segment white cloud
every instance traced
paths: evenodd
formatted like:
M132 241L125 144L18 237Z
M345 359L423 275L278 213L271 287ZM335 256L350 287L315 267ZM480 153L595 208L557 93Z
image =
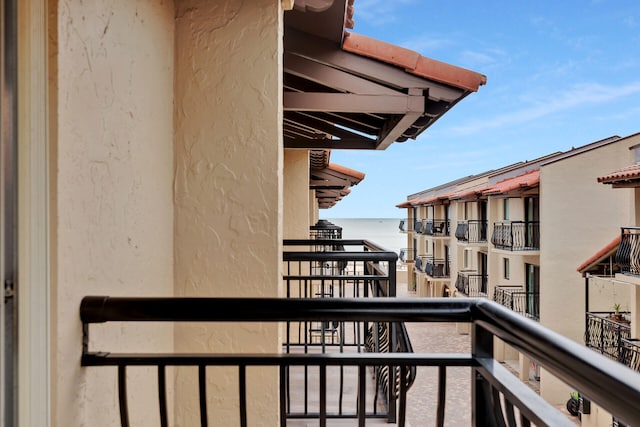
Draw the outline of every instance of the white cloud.
M588 83L575 85L570 89L555 96L547 94L544 99L532 101L528 107L510 113L500 114L491 119L474 121L462 126L455 126L448 130L452 135L470 135L482 131L526 123L560 112L567 111L577 107L590 106L612 102L640 92L640 81L621 86L608 86L595 83Z

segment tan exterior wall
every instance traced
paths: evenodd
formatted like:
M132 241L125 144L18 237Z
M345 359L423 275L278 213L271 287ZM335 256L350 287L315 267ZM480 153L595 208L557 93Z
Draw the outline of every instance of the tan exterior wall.
M309 179L309 154L308 150L285 150L284 155L284 172L283 195L284 200L283 229L283 234L285 239L309 239L310 218Z
M632 163L632 158L628 148L638 142L638 138L630 138L541 167L540 209L541 223L541 244L540 311L542 324L578 342L583 343L584 321L584 280L576 270L578 265L595 253L618 234L620 224L628 224L631 219L629 207L632 202L632 190L613 190L597 182L597 178ZM543 397L553 403L563 403L567 400L570 390L543 370L541 380L541 392Z
M251 2L190 0L180 2L176 12L175 147L175 291L177 296L201 296L276 297L280 294L282 238L282 99L280 91L282 75L282 13L279 2L271 0L255 0ZM279 352L279 335L277 325L226 325L222 328L180 325L176 327L176 351L199 352L224 351L253 352ZM248 369L249 425L278 425L277 371L270 369ZM216 424L233 426L239 423L237 409L237 369L208 369L208 400L211 416L216 415ZM175 413L176 425L193 425L198 422L197 399L181 402ZM191 371L178 373L175 391L179 397L193 395L196 375Z
M87 425L120 426L117 409L116 372L111 368L80 368L81 325L78 314L81 298L86 295L130 295L167 296L173 293L173 59L174 10L170 1L118 2L91 0L51 2L50 52L59 54L51 63L50 93L52 200L51 243L52 297L52 425L63 427ZM113 328L103 334L96 330L93 350L171 351L173 337L172 328L165 326ZM157 397L145 386L156 378L146 369L130 370L129 399L132 425L158 426Z

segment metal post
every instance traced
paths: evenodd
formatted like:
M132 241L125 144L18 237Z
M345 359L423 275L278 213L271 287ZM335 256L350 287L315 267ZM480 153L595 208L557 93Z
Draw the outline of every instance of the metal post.
M471 371L472 403L472 426L483 426L492 425L491 393L487 392L488 384L485 384L486 381L475 367ZM471 332L472 336L472 356L475 358L493 358L493 338L492 334L475 323L473 323Z

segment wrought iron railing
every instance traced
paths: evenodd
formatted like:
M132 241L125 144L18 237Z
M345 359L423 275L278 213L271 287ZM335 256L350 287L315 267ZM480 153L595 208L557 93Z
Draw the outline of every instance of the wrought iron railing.
M464 221L458 221L457 227L455 233L456 240L471 243L483 243L487 241L487 221L479 220L466 220Z
M620 321L612 320L613 312L587 312L587 328L585 332L585 345L590 348L615 360L620 360L623 344L623 339L631 339L631 331L630 324L626 321ZM621 313L627 315L630 313Z
M522 251L539 250L540 246L539 229L539 222L511 221L505 222L496 222L494 225L491 242L496 248L514 251Z
M406 262L412 262L417 258L416 249L414 248L401 248L399 252L398 257L401 261Z
M394 252L386 251L370 241L362 240L285 240L283 256L284 266L284 280L287 298L387 298L396 296L396 267L397 256ZM372 351L380 353L413 351L404 323L365 323L361 326L355 322L343 322L334 320L317 322L287 322L284 340L285 353L310 352L314 347L323 353L330 352L334 353ZM369 415L395 419L397 390L401 383L408 389L415 379L415 366L403 373L386 365L380 365L374 371L376 393L373 399L375 410ZM315 415L309 410L309 384L305 384L304 401L298 405L287 404L287 413L289 418L304 418ZM344 383L347 376L342 368L336 376L339 385L338 398L341 404L344 399ZM343 410L341 405L331 417L348 418L354 414ZM301 375L305 378L309 376L308 367L301 367ZM292 411L292 407L305 409L300 412ZM342 251L331 251L338 246Z
M310 239L342 239L342 227L336 225L327 220L319 219L316 224L310 227Z
M442 219L427 219L424 224L423 234L435 236L450 236L450 221Z
M169 394L170 382L166 380L166 366L192 366L198 368L197 386L203 427L207 425L207 366L237 366L239 383L230 385L239 394L238 425L246 427L250 407L256 408L258 403L247 402L247 378L252 374L246 367L273 366L279 370L280 381L273 384L274 394L279 397L281 426L287 426L287 369L293 366L314 367L319 373L320 385L316 391L320 408L316 417L320 426L327 426L327 385L336 379L326 373L329 366L354 367L357 371L357 406L353 416L360 427L365 425L369 400L364 388L369 367L389 365L399 368L403 377L409 366L438 366L437 397L437 425L443 425L447 401L446 384L448 367L467 366L472 368L471 390L472 425L515 425L518 416L521 425L554 426L572 426L573 422L515 377L493 357L494 336L537 362L551 373L621 421L632 423L640 419L640 374L633 371L487 299L439 298L400 300L391 298L359 299L318 298L314 299L249 298L118 298L92 296L83 298L80 309L83 331L81 366L87 367L116 366L121 424L128 427L127 387L133 379L126 376L130 366L148 366L157 368L158 386L150 385L149 392L157 394L162 427L168 425L168 395L176 398L174 405L180 405L180 397ZM90 339L90 326L95 323L142 321L199 322L219 322L221 328L228 322L297 322L330 321L368 323L421 322L468 322L471 326L471 353L438 354L424 353L369 353L244 354L236 353L196 354L176 354L112 353L93 349L108 350ZM408 402L406 385L401 381L398 393L398 425L404 426Z
M487 297L487 275L465 272L459 272L456 281L455 286L458 292L468 297Z
M621 272L625 274L640 275L640 227L621 227L621 240L615 258L616 263L620 268Z
M622 338L622 347L620 355L619 361L632 369L640 373L640 340L636 339L626 339Z
M494 290L494 301L504 306L517 313L535 320L539 320L539 306L540 302L539 297L539 293L532 292L528 292L521 286L496 286Z
M429 276L436 278L445 278L449 277L450 273L450 268L448 260L440 259L435 259L433 256L425 258L424 272Z

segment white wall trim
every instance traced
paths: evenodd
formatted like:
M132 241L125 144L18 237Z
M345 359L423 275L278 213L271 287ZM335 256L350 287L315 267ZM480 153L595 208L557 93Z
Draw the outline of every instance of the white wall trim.
M51 425L50 384L50 308L49 237L48 138L47 117L47 9L45 0L19 0L18 5L18 221L18 283L18 419L20 427L46 427Z

